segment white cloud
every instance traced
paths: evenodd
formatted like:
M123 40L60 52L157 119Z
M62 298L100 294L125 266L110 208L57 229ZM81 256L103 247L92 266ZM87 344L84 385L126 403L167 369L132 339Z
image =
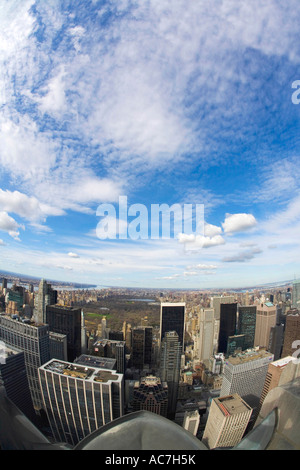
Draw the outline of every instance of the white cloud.
M0 240L0 246L6 246L5 242L1 239Z
M25 194L18 191L13 191L5 190L0 189L0 205L3 211L10 212L18 215L23 218L31 221L35 221L39 220L44 219L48 216L53 215L63 215L64 213L62 210L52 207L46 204L40 203L36 197L30 197ZM41 229L42 229L42 226L34 224Z
M242 214L227 214L224 223L222 223L223 228L225 233L229 234L246 231L256 226L257 222L255 218L252 214L240 213Z
M237 262L244 262L252 260L255 256L262 253L262 251L261 249L257 247L250 250L245 251L234 255L223 258L223 260L222 261L226 263Z
M205 223L204 229L204 233L206 237L213 237L222 233L222 228L208 223Z
M208 237L200 235L193 235L182 234L182 233L178 235L178 239L179 243L184 244L186 250L198 250L202 248L208 248L217 246L225 244L225 240L224 239L221 235L217 235L210 237Z
M188 265L186 269L190 270L196 269L201 271L205 271L214 270L218 268L219 267L215 265L201 264L196 264L198 265L189 266Z
M20 226L15 220L4 211L1 211L0 214L0 230L13 233L17 231Z
M68 255L69 257L74 258L78 258L81 257L77 254L72 252L69 252Z

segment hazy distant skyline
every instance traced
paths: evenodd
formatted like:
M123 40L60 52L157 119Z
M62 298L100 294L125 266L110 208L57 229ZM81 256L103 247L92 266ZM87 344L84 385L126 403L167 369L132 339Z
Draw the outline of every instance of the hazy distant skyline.
M286 3L275 0L243 2L236 0L191 1L173 0L64 1L1 0L0 8L0 269L44 278L103 285L173 288L239 287L262 284L300 277L300 205L299 126L300 106L292 103L292 83L300 78L300 45L298 39L300 23L300 6L297 0ZM127 196L129 204L205 204L206 237L199 243L183 236L169 240L99 240L96 235L97 207L103 202L118 204L119 196Z

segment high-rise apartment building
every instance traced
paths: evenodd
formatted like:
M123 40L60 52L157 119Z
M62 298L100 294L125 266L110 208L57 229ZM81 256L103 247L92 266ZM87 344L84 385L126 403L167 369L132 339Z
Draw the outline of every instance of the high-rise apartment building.
M166 332L161 344L160 361L159 375L162 381L167 383L169 396L168 401L168 415L170 418L174 417L176 410L180 376L181 354L181 344L176 331Z
M92 432L104 425L123 415L123 375L111 370L83 366L61 361L51 360L38 369L44 408L46 412L55 442L66 442L73 446Z
M67 349L68 361L72 362L77 357L81 354L82 350L82 314L80 308L66 307L58 305L46 305L46 321L49 326L49 331L66 335L67 339Z
M160 343L161 343L167 331L175 331L178 335L179 342L181 343L182 351L184 350L184 344L185 322L185 303L173 303L170 302L166 303L161 303L160 310Z
M208 418L203 435L202 441L209 449L222 448L230 448L235 446L241 441L250 419L252 412L251 408L237 393L227 396L216 398L212 400Z
M300 347L300 313L296 308L295 310L287 312L286 319L286 324L285 328L283 348L281 357L293 356Z
M263 388L269 364L273 361L274 355L263 349L255 349L251 350L248 350L234 356L231 356L225 360L223 371L223 379L220 396L226 396L235 393L239 394L241 398L247 402L250 407L254 409L258 407L259 402Z
M267 348L269 347L270 336L271 328L276 326L277 318L277 311L276 306L269 302L265 302L257 305L256 326L254 344L255 348L257 345L258 347Z
M142 410L151 412L162 416L167 417L168 399L168 387L166 383L161 381L160 377L152 376L148 376L141 379L141 381L135 383L133 393L133 402L132 400L133 411L140 411Z
M250 349L254 347L255 332L256 324L256 305L238 306L237 332L238 335L244 335L245 339L244 340L244 349Z
M6 345L14 347L23 351L25 359L25 363L29 386L30 391L34 408L38 413L42 408L42 400L38 376L38 367L47 362L50 356L49 345L49 326L44 324L37 324L31 320L21 321L15 320L5 315L0 315L0 338Z

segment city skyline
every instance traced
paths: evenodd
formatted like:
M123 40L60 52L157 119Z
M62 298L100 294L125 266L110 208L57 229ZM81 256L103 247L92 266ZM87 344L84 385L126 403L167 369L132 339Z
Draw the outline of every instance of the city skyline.
M264 5L258 0L243 5L237 0L187 3L182 0L167 2L122 0L118 2L90 0L75 2L20 0L4 0L0 7L0 249L1 269L37 277L85 284L159 288L237 288L299 278L300 230L299 164L298 145L300 108L294 98L299 72L300 45L297 39L300 16L300 4L295 0L281 6L274 0ZM168 239L116 239L102 240L97 237L97 208L102 204L118 205L121 196L127 196L129 206L139 204L148 209L154 204L204 205L204 233L200 237L178 232ZM118 221L120 232L128 227L122 216Z

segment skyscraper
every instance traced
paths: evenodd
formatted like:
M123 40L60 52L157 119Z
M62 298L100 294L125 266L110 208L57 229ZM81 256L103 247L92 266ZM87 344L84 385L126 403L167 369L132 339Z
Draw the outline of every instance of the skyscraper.
M161 344L160 360L159 375L162 381L168 384L168 415L171 419L175 416L178 394L180 376L181 354L181 344L176 331L166 332Z
M34 410L26 372L24 352L12 347L6 346L4 352L4 360L0 360L0 386L4 387L8 398L32 421L34 421L36 416Z
M233 447L241 441L251 416L252 412L251 408L237 393L227 396L216 398L212 400L208 418L203 436L202 441L209 449L222 448L228 448Z
M234 336L236 332L237 316L237 303L231 303L225 304L221 303L220 308L220 324L218 348L218 352L222 352L222 353L226 354L227 350L228 341L228 337Z
M234 393L238 393L242 399L246 401L250 407L254 409L258 407L266 376L269 364L273 361L274 357L273 355L264 349L255 349L251 350L248 350L235 356L231 356L225 360L223 371L223 379L220 396L226 396Z
M26 370L28 379L29 387L34 407L37 413L43 408L38 376L38 367L47 362L50 356L49 343L49 329L48 325L36 323L28 320L25 322L15 320L5 315L0 315L0 339L6 344L21 350L24 352Z
M299 342L300 340L300 312L296 309L287 313L286 318L286 324L285 328L283 348L281 357L292 356L300 346Z
M151 367L152 361L152 327L139 326L132 329L132 342L131 340L132 348L132 365L136 368L142 370L146 366Z
M111 370L92 367L88 367L61 361L51 360L38 369L43 402L48 418L53 436L56 442L66 442L73 446L92 432L104 425L123 415L123 375Z
M171 303L161 303L160 310L160 343L161 343L167 331L176 331L178 335L179 342L181 343L182 351L184 350L184 343L185 321L185 303Z
M57 291L52 289L51 285L47 283L43 278L40 282L38 291L35 304L35 309L34 313L35 317L35 321L42 323L46 323L46 305L55 305L57 302Z
M199 315L199 332L197 336L197 349L196 354L201 362L208 361L210 357L213 353L214 345L214 329L215 325L214 316L214 309L201 309Z
M255 330L256 324L256 305L250 305L252 306L246 305L248 306L238 306L237 335L244 335L244 349L250 349L254 347Z
M49 326L50 331L53 332L63 334L67 336L67 349L68 361L72 362L77 357L81 354L82 350L82 314L80 308L66 307L58 305L46 305L46 321Z
M168 387L166 383L162 382L160 378L155 376L148 376L141 379L141 381L135 383L133 393L133 411L140 411L142 410L151 412L165 417L167 416L168 398Z
M114 358L116 361L116 369L118 373L125 374L125 341L119 341L104 339L99 339L95 341L90 349L90 354L101 357L108 358Z
M292 307L295 308L300 308L300 280L295 280L293 281L292 290Z
M277 321L277 313L276 306L269 302L265 302L257 306L256 326L255 335L254 346L269 348L269 344L271 328L275 326Z
M300 376L300 364L296 363L292 356L288 356L270 363L268 369L263 389L260 400L259 406L259 410L260 410L266 397L271 390L277 387L285 384L291 381Z

